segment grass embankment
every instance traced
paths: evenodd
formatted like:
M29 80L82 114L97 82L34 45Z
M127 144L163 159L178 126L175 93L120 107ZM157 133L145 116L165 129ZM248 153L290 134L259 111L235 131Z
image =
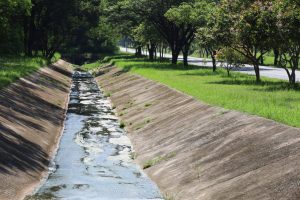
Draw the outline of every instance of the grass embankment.
M225 70L221 69L214 73L211 69L191 66L187 69L180 64L176 66L168 63L150 62L144 59L140 59L129 56L125 58L115 57L106 58L106 62L112 62L117 66L126 71L144 76L145 77L160 82L194 97L197 99L207 103L229 109L241 111L271 119L291 126L300 127L300 91L299 87L295 89L290 87L288 83L276 79L262 78L263 82L258 85L255 81L255 77L253 76L233 72L231 76L227 77Z
M22 56L0 55L0 89L14 82L20 78L30 74L36 71L43 66L47 65L50 62L44 58L40 57L30 57ZM51 61L51 62L55 62L56 61L60 58L60 54L55 54L55 56Z

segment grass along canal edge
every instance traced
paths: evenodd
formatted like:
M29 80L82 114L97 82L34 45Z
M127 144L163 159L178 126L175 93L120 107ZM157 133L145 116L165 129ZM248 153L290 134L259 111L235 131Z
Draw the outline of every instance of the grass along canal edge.
M102 61L84 66L85 70L94 70L94 74L97 74L97 70L108 65L114 65L122 69L122 71L140 75L149 79L159 82L184 93L190 95L199 100L208 104L225 108L226 109L235 110L267 118L295 127L300 127L300 89L299 85L293 88L285 81L267 78L263 78L261 83L256 83L254 76L243 74L236 72L232 72L230 77L228 77L225 70L219 69L215 72L208 68L192 66L186 68L182 65L173 65L166 62L152 62L143 58L137 58L131 55L119 55L107 57Z

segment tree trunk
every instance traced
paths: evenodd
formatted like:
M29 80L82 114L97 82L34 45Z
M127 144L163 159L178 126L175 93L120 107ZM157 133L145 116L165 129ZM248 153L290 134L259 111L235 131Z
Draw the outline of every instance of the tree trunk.
M31 16L30 19L29 26L28 35L27 44L26 53L28 56L32 56L33 47L35 31L34 16Z
M148 50L149 54L149 58L151 61L154 60L155 56L156 58L156 44L149 42L151 43L147 45Z
M260 58L260 64L263 65L264 65L264 57L262 55Z
M159 50L160 62L162 59L162 50L163 50L161 45L159 46Z
M24 39L24 48L23 46L25 54L27 54L28 40L28 17L26 16L25 15L23 23L23 27L24 37L23 35Z
M274 49L274 66L278 66L278 63L279 53L278 49Z
M143 56L142 55L142 47L140 46L139 45L136 49L136 54L135 55L139 57Z
M254 63L254 67L256 78L256 82L259 82L257 83L261 82L260 75L260 73L259 64L257 60L255 64Z
M187 68L188 64L188 53L184 52L183 55L183 62L184 66L186 66Z
M188 57L189 49L189 45L185 45L187 46L184 46L182 51L183 55L183 58L184 66L188 66Z
M210 51L210 53L212 60L213 67L213 71L214 73L217 69L216 59L215 54L216 56L216 51Z
M151 45L148 44L147 47L149 54L149 60L152 60L150 61L154 60L154 51Z
M295 68L292 68L292 71L290 80L290 84L295 85L296 83L296 72Z
M299 52L298 55L293 58L295 59L292 59L292 70L290 83L293 85L297 84L296 83L296 71L299 67Z
M206 49L205 50L206 54L206 58L208 58L210 54L210 51Z
M177 64L179 53L181 51L172 50L172 64Z

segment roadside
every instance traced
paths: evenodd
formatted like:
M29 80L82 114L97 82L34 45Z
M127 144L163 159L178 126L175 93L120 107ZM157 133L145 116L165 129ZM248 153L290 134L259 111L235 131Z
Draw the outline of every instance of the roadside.
M288 76L285 70L281 68L279 68L268 66L260 66L260 72L262 77L277 78L277 79L286 80L288 81ZM212 67L212 63L210 59L206 59L193 57L188 57L189 64L191 65L207 67ZM242 73L251 75L255 75L254 71L253 66L249 65L245 65L245 66L241 68L236 70ZM135 53L134 49L120 47L120 51L122 52ZM296 76L297 82L300 82L300 71L296 71ZM165 55L166 58L171 59L172 56L168 54ZM182 56L179 56L179 61L183 60ZM220 67L220 64L217 65Z
M236 199L254 200L277 199L299 199L298 187L296 183L300 176L299 164L300 160L300 129L290 127L259 117L208 105L198 101L191 97L158 83L115 67L109 66L99 69L97 79L98 83L109 95L128 132L136 152L133 156L169 199L182 200L202 199L211 200Z
M71 76L72 68L70 64L60 59L59 61L46 67L39 69L34 68L34 72L0 90L0 128L1 132L0 137L1 146L0 157L0 191L0 200L17 200L22 199L33 191L39 184L41 180L46 174L48 170L48 165L56 150L63 127L67 105L71 82Z

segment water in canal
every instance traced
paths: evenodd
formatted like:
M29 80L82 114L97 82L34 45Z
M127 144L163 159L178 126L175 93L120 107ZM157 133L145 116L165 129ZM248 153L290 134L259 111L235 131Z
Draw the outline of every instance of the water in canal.
M132 150L130 142L123 129L121 129L117 118L113 112L110 103L99 89L95 81L90 74L83 72L75 72L73 79L73 83L64 133L61 140L60 147L56 156L53 169L48 178L35 195L29 198L33 200L40 199L96 200L111 200L126 199L130 200L151 199L162 199L157 187L142 171L133 161L130 157Z

